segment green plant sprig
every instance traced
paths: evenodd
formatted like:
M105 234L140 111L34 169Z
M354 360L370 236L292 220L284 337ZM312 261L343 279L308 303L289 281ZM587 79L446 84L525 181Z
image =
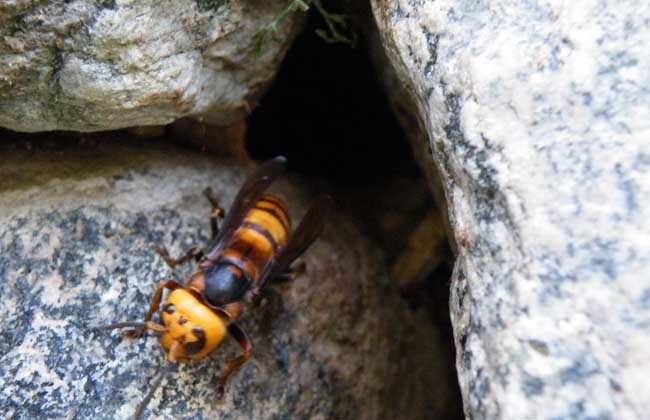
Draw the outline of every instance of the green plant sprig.
M291 0L288 4L272 21L253 35L253 50L256 57L260 56L265 42L269 37L279 43L278 33L279 27L289 14L298 11L307 12L312 4L321 15L327 26L327 30L320 29L316 30L316 34L328 43L343 43L355 48L357 41L357 34L350 27L348 16L341 14L328 13L322 5L321 0Z
M349 19L346 15L329 13L324 8L320 0L312 0L313 4L324 20L328 28L328 32L322 29L316 29L316 34L329 44L341 43L346 44L353 48L355 48L357 44L357 35L355 31L350 29Z

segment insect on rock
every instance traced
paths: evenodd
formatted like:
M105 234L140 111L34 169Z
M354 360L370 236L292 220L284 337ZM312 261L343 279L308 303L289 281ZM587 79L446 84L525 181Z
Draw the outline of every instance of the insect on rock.
M286 169L286 158L276 157L260 165L242 186L225 218L216 198L210 189L203 191L212 206L210 221L212 239L203 249L192 248L179 258L172 258L164 246L157 246L156 251L170 267L192 261L196 261L197 269L183 285L171 279L162 280L155 289L143 322L123 322L97 327L101 330L124 328L122 334L129 337L142 337L148 329L159 334L159 341L167 355L168 362L136 410L134 418L138 419L167 374L181 362L203 359L219 346L226 335L232 336L241 347L243 353L227 362L217 381L217 397L221 399L228 378L251 358L252 345L245 331L235 323L241 314L244 302L258 306L262 298L262 292L267 284L292 280L299 270L292 268L292 264L314 241L322 231L325 217L331 206L331 198L326 195L320 196L311 206L295 230L291 231L291 220L284 202L277 196L265 193L269 186ZM161 323L152 322L153 315L159 311ZM171 291L161 306L164 289Z

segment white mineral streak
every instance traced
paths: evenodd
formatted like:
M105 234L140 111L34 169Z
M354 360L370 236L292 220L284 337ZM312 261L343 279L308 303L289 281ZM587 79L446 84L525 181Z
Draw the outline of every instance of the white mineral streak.
M452 285L452 312L458 351L458 368L467 417L477 418L531 419L644 418L650 410L650 278L650 90L650 3L634 1L563 1L373 0L373 9L389 57L417 102L445 186L451 220L460 248Z
M22 131L63 130L94 131L136 126L166 124L189 114L216 124L228 124L246 116L273 77L304 16L301 12L290 14L279 28L274 40L267 39L260 55L255 54L254 36L286 6L280 2L200 0L196 1L103 1L77 0L70 2L48 1L25 5L0 4L0 126Z

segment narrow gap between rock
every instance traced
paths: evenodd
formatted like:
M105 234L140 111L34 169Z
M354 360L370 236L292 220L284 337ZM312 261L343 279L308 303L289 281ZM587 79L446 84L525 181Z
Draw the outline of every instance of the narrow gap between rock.
M386 254L389 266L393 266L408 253L408 239L427 217L435 206L425 181L412 155L411 149L403 131L391 110L388 100L376 78L362 38L356 50L344 45L329 45L314 33L325 24L317 15L312 14L307 26L291 48L272 86L250 118L248 127L247 148L253 158L262 160L281 154L287 156L291 170L310 176L326 179L331 186L340 208L354 215L367 234L379 244ZM461 397L457 382L453 337L449 315L449 282L453 260L446 246L436 268L415 283L399 289L414 310L425 309L448 347L437 352L449 363L449 376L439 380L440 387L450 383L448 419L463 418Z

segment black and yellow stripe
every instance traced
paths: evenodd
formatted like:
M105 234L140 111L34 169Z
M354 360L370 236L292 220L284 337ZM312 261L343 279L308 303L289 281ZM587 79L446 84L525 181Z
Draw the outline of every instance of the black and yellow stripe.
M247 213L240 228L236 231L234 240L229 248L239 251L245 257L253 262L260 269L286 244L291 225L291 221L284 203L278 197L271 195L263 195Z
M282 224L288 233L291 229L291 222L289 214L287 209L283 202L277 197L272 195L263 195L258 201L255 206L256 209L267 212L271 214L279 220Z

